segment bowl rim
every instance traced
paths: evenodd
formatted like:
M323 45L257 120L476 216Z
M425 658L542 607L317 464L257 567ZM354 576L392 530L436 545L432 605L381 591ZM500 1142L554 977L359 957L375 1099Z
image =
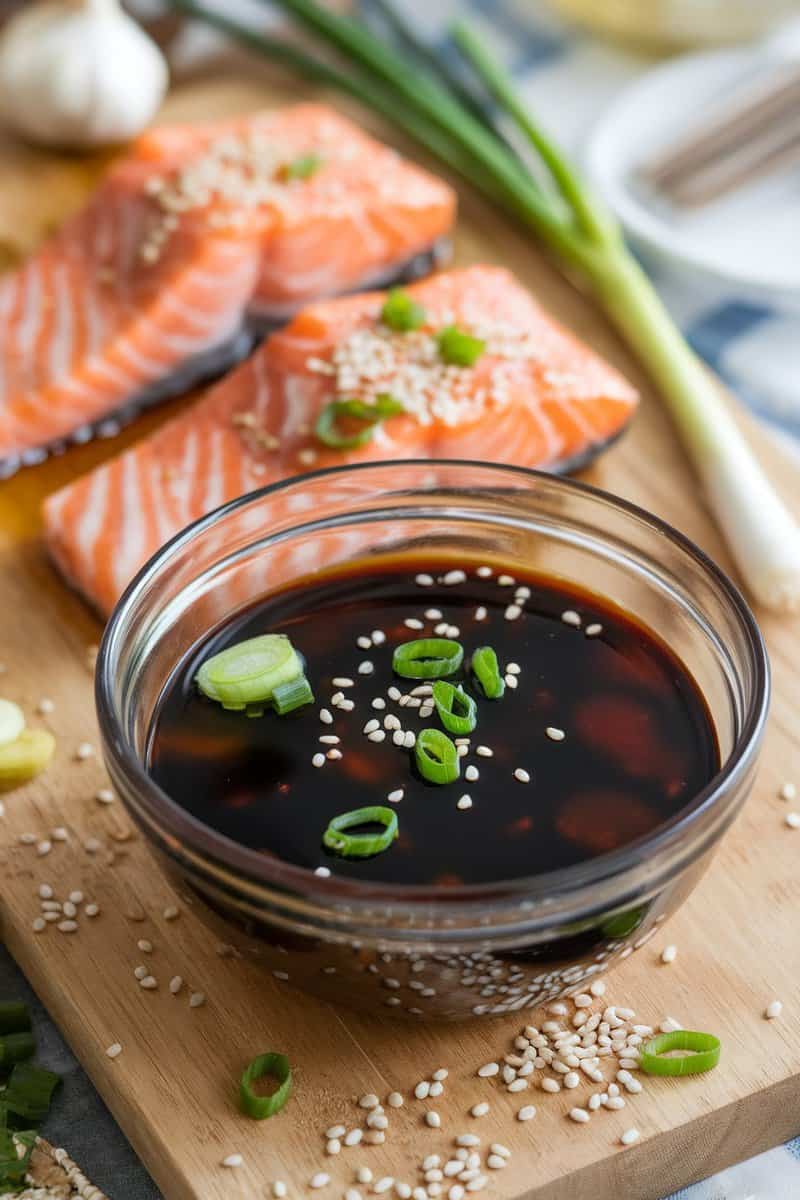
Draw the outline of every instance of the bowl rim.
M342 901L370 908L377 902L414 907L422 905L465 911L465 903L527 899L551 901L582 893L604 882L621 879L683 842L720 799L735 791L758 748L766 722L770 698L770 667L763 636L749 604L731 578L687 536L643 507L585 482L518 465L459 459L391 459L324 468L283 479L228 501L180 530L143 565L120 597L105 627L99 649L95 675L95 698L104 754L111 759L110 772L113 780L118 770L135 789L160 832L166 823L171 840L258 886L298 895L321 905ZM422 884L386 884L341 877L318 877L314 870L258 853L213 829L178 805L149 775L135 750L128 744L115 713L111 667L114 650L127 614L134 609L138 596L180 550L224 518L271 495L314 480L396 468L484 470L564 489L610 505L675 544L707 574L720 590L740 624L753 668L753 698L743 717L741 728L725 762L714 776L678 814L649 833L613 851L559 869L535 875L441 889ZM686 859L690 863L704 851L705 841Z

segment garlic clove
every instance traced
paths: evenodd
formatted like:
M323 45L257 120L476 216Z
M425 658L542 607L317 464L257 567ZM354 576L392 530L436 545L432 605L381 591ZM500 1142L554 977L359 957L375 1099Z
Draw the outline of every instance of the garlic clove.
M0 115L12 129L38 143L61 147L95 147L129 140L146 127L157 111L168 86L168 70L162 53L140 27L120 9L118 0L38 0L9 21L0 36Z

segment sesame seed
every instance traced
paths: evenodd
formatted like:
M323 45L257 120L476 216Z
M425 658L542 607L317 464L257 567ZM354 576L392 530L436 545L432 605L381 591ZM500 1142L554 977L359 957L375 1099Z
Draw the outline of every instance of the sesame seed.
M522 768L516 768L513 774L517 780L523 783L529 783L531 778L529 772Z
M343 1137L346 1132L346 1126L339 1124L331 1126L327 1129L325 1135L326 1139L339 1138Z
M430 1083L424 1080L415 1085L414 1094L417 1099L424 1099L428 1097L430 1088Z
M467 810L471 808L473 803L472 798L467 794L463 794L457 802L457 808L460 810Z
M800 829L800 813L792 811L786 814L784 821L787 827L794 829Z
M779 797L786 802L793 802L797 796L797 789L795 783L788 781L781 786L779 793Z
M660 957L662 964L668 964L674 962L677 956L677 947L673 944L669 944L663 950Z
M506 1167L507 1163L505 1158L496 1154L490 1154L487 1159L487 1165L490 1169L499 1170Z
M464 571L459 569L448 571L442 578L442 583L447 586L451 586L460 584L466 581L466 575Z
M383 644L386 640L386 635L384 631L380 630L374 630L371 634L373 644L377 646Z
M424 622L416 618L406 618L403 623L408 628L412 630L422 630L424 627Z
M374 673L374 664L369 660L363 660L358 666L357 670L360 675L368 675Z
M483 1101L474 1105L470 1110L470 1112L473 1117L478 1118L485 1116L490 1110L489 1102Z
M432 1128L439 1128L441 1125L441 1119L439 1113L434 1110L430 1110L425 1113L425 1123Z
M585 628L585 637L598 637L603 631L603 626L598 623L592 623Z
M412 1189L407 1183L401 1181L395 1183L395 1192L399 1199L400 1200L407 1200L411 1197Z
M69 835L67 829L63 827L56 827L51 832L52 840L61 843L68 841Z
M367 1166L361 1166L356 1169L356 1178L359 1183L370 1183L373 1178L372 1170Z
M90 837L85 841L84 846L85 851L90 854L93 854L97 852L101 849L102 843L96 837Z
M63 912L66 917L73 918L77 915L77 907L72 901L66 901L63 905Z
M388 1095L387 1102L390 1107L397 1108L402 1107L404 1102L403 1097L399 1092L393 1091Z
M344 1138L344 1145L350 1147L358 1144L362 1141L363 1135L363 1130L356 1128L354 1128L347 1133Z
M318 752L314 754L311 760L312 764L315 768L321 768L325 763L326 759L323 753Z
M353 711L355 705L354 701L347 699L343 699L338 706L342 711L346 711L348 712Z
M341 1141L337 1138L330 1138L326 1144L326 1153L329 1155L335 1155L340 1153L341 1149Z
M392 740L395 746L403 746L405 742L405 732L400 728L396 728L393 733Z
M522 613L522 608L517 604L511 604L505 609L504 618L509 621L516 620Z
M440 636L445 636L447 632L448 626L447 621L442 623L438 624L434 627L434 633Z
M242 1155L238 1153L234 1153L225 1157L222 1161L222 1166L229 1168L237 1168L243 1165L244 1160Z
M47 923L43 917L38 917L33 920L32 924L32 928L34 932L38 933L43 931L46 927Z
M55 708L54 702L50 698L44 697L38 702L36 711L40 715L48 715L53 713Z
M433 585L434 581L433 577L428 574L422 573L416 575L415 582L422 587L428 587Z
M153 945L149 940L145 939L140 939L137 943L137 947L141 952L146 953L152 953L153 949Z
M45 839L38 842L36 846L36 852L39 857L48 855L52 848L52 844L50 840Z
M479 777L479 772L477 767L473 765L468 765L465 771L465 777L467 781L472 782L476 781Z
M77 905L82 903L84 898L83 892L79 890L74 890L69 893L69 901L73 904Z
M354 680L348 677L334 677L332 680L332 685L337 688L348 688L354 686Z
M175 975L170 981L169 986L169 990L172 995L177 995L181 990L183 986L183 978L179 975Z
M116 1059L122 1052L122 1047L120 1043L113 1043L107 1047L105 1054L110 1059Z
M528 1082L526 1078L517 1078L508 1083L507 1090L510 1093L514 1093L526 1090L528 1086Z
M90 903L85 906L84 912L85 916L92 918L98 915L100 911L99 906L94 903Z
M52 898L54 893L52 887L47 884L40 884L38 890L38 894L41 899L48 900Z
M377 1109L370 1112L366 1120L366 1124L371 1128L382 1130L386 1130L389 1126L388 1118L384 1115L383 1111Z
M481 757L486 757L488 758L493 757L493 751L487 746L483 745L479 745L476 749L476 754Z
M450 1188L448 1192L448 1200L463 1200L466 1191L462 1185L457 1183Z
M361 1096L358 1102L359 1107L370 1110L379 1106L379 1098L374 1094L368 1093Z
M381 697L375 697L371 702L371 707L376 710L380 711L385 710L386 706L386 701Z
M536 1114L536 1108L532 1105L525 1105L518 1110L517 1115L517 1120L521 1122L525 1122L533 1119Z
M36 843L37 839L35 834L26 832L19 835L18 840L21 844L28 845L32 845Z
M558 742L565 740L565 732L561 729L557 727L547 727L545 731L546 735L550 740Z
M282 1180L275 1180L272 1184L272 1195L278 1200L282 1200L287 1194L287 1188L286 1183Z
M373 1145L379 1145L384 1143L386 1136L383 1130L370 1129L365 1135L363 1139L365 1143Z
M482 1078L486 1078L494 1076L498 1074L500 1070L499 1064L495 1062L488 1062L477 1070L477 1075Z
M334 719L328 708L322 708L319 712L319 718L321 722L328 725L332 724Z
M475 611L474 616L476 621L481 622L485 620L487 616L487 610L485 606L478 606Z
M394 1178L389 1175L378 1180L373 1186L372 1190L374 1194L381 1194L392 1188L394 1184Z
M82 742L77 746L75 753L75 759L79 761L84 761L94 756L95 751L92 745L87 742Z
M425 610L424 615L427 620L435 621L442 620L443 614L438 608L430 608Z
M580 1076L574 1071L568 1071L563 1078L563 1086L568 1089L572 1089L578 1087L580 1083Z
M399 701L402 694L396 686L392 685L387 689L387 694L391 699L395 701Z
M322 878L330 878L331 872L329 868L323 865L315 868L314 872L315 876Z
M769 1020L775 1019L781 1015L783 1007L782 1001L776 999L770 1002L767 1006L764 1012L764 1017Z
M310 1189L319 1189L326 1186L330 1181L330 1176L323 1172L318 1172L312 1176L309 1182Z
M372 731L368 734L368 739L376 743L380 743L384 741L386 737L386 732L382 729L379 728Z
M366 635L361 635L356 640L357 646L362 649L369 649L373 644L370 636Z
M631 1127L620 1136L620 1143L626 1146L638 1141L640 1137L640 1133L635 1127Z
M549 1077L545 1077L541 1082L541 1089L547 1092L554 1094L560 1092L561 1086L558 1081Z
M513 576L506 574L501 574L497 579L498 585L502 587L513 586L516 581Z
M588 1111L579 1107L574 1107L569 1112L569 1118L576 1123L587 1123L590 1119L590 1115Z
M416 742L416 736L413 731L406 731L404 735L404 739L403 743L404 747L409 749L414 747Z

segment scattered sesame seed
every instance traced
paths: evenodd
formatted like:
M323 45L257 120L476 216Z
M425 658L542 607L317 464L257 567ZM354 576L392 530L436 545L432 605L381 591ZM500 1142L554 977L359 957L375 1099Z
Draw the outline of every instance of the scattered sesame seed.
M68 841L69 835L67 829L63 827L56 827L51 832L51 837L53 841L62 843Z
M377 646L386 642L386 635L384 631L380 630L373 630L371 636L373 644Z
M545 731L546 735L550 740L558 742L565 740L565 732L561 729L557 727L552 727L548 726Z
M368 1093L361 1096L358 1101L359 1107L370 1110L379 1106L379 1098L374 1094Z
M585 628L585 637L596 637L603 633L603 626L598 623L592 623Z
M145 939L140 939L137 943L137 948L143 953L152 953L153 949L153 945L149 940Z
M222 1166L229 1168L237 1168L243 1165L244 1160L242 1155L238 1153L234 1153L225 1157L222 1161Z
M561 1091L561 1084L556 1080L546 1076L541 1082L541 1089L547 1092L554 1094Z
M489 1102L483 1101L472 1106L470 1112L473 1117L478 1118L485 1116L490 1110Z
M386 733L382 728L377 728L367 735L369 740L376 743L380 743L384 741L386 737Z
M75 759L79 761L84 761L94 756L95 751L91 743L83 742L77 746L75 753Z
M179 975L175 975L170 981L169 986L169 990L172 995L177 995L181 990L183 986L183 978Z
M38 917L33 920L32 924L32 928L34 932L38 933L43 931L46 927L47 923L43 917Z
M39 715L48 715L53 713L55 709L55 705L51 698L44 697L38 702L36 710Z
M439 1113L434 1110L430 1110L425 1113L425 1123L432 1128L439 1128L441 1125L441 1119Z
M449 586L460 584L466 581L466 575L464 571L459 569L448 571L443 577L441 581L444 585Z
M786 826L793 829L800 829L800 813L792 811L792 812L787 813L784 819Z
M141 987L146 990L153 990L158 987L157 980L151 975L146 975L140 978L137 976L139 978L140 986Z
M435 1098L441 1095L444 1091L442 1083L439 1081L435 1081L430 1084L429 1097Z
M573 610L565 610L561 615L562 622L573 627L580 627L582 623L580 615Z
M500 1070L499 1064L495 1062L489 1062L480 1067L477 1072L477 1075L482 1078L486 1078L494 1076L498 1074Z
M515 778L522 783L529 783L531 778L529 772L523 768L516 768L513 773Z
M428 1081L424 1080L415 1085L414 1094L417 1099L425 1099L429 1096L430 1084Z
M330 878L331 872L329 868L323 865L318 867L314 871L315 876L322 878Z
M368 675L374 673L374 664L369 660L363 660L358 666L357 670L360 675Z
M507 1091L510 1093L516 1093L527 1089L528 1085L528 1080L523 1077L521 1078L517 1077L507 1084Z
M428 587L433 585L434 581L433 577L428 574L422 573L416 575L415 582L422 587Z
M69 901L73 904L78 905L82 903L84 898L83 892L79 890L75 890L70 892L68 897Z
M105 1054L110 1059L116 1059L122 1052L122 1047L120 1043L113 1043L107 1047Z
M354 1128L347 1133L344 1138L344 1145L350 1147L358 1144L362 1141L363 1135L363 1131L359 1128Z
M386 1176L375 1182L372 1190L374 1194L381 1194L392 1188L394 1184L394 1178L390 1176Z
M103 844L97 838L91 837L85 841L84 846L85 851L90 854L94 854L100 850Z
M443 614L438 608L429 608L425 610L424 615L427 620L434 621L442 620Z
M536 1108L532 1105L525 1105L518 1110L517 1115L517 1120L521 1122L525 1122L533 1119L536 1114Z
M516 582L513 576L506 574L501 574L497 579L498 585L504 587L509 586L513 586Z
M315 768L321 768L325 763L326 759L323 753L318 752L313 755L311 760L312 764Z
M74 918L77 914L77 907L72 901L65 901L62 907L63 912L65 917Z
M474 617L477 622L481 622L485 620L487 616L487 610L485 606L478 606L475 611Z
M341 1151L341 1141L337 1138L330 1138L326 1144L326 1153L329 1155L338 1155Z
M456 807L460 810L467 810L471 808L473 803L472 799L468 794L464 794L458 799Z
M52 899L54 893L52 887L47 884L40 884L38 890L38 894L41 899L46 900Z
M333 686L337 688L349 688L354 686L354 680L348 677L333 677L332 682Z
M164 908L162 913L164 920L171 921L175 919L179 916L179 910L177 906L171 905Z
M668 944L663 950L660 957L662 964L668 964L674 962L677 956L677 946L673 944Z
M322 708L319 712L319 718L321 722L328 725L333 724L334 719L328 708Z
M424 622L416 618L405 618L403 624L408 628L412 630L422 630L424 627Z
M85 916L91 918L95 917L99 914L100 910L98 905L94 903L90 903L85 906L84 912Z
M507 1163L505 1158L496 1154L490 1154L487 1159L486 1166L493 1170L499 1170L506 1167Z
M505 609L504 618L509 621L516 620L522 613L522 608L517 604L511 604Z
M357 1181L363 1184L372 1182L373 1176L372 1170L367 1166L361 1166L356 1169L356 1177Z
M36 843L37 839L35 834L28 832L26 832L19 835L18 840L21 844L28 845L32 845Z
M588 1111L579 1107L574 1107L569 1112L569 1118L576 1123L587 1123L590 1119L590 1115Z
M386 706L386 701L381 697L375 697L371 702L371 707L376 710L380 711L385 710Z
M52 849L52 845L51 841L47 839L43 839L36 844L36 852L38 856L45 856L50 853Z
M399 1092L393 1091L388 1095L387 1102L390 1107L397 1108L402 1107L404 1102L403 1097Z
M620 1136L620 1143L626 1146L638 1141L640 1137L640 1133L635 1127L631 1127Z
M793 782L787 781L780 787L779 795L781 799L787 802L793 802L797 796L797 787Z
M373 644L370 636L366 635L361 635L356 640L357 646L362 649L369 649Z
M764 1012L764 1017L769 1020L775 1019L781 1015L783 1007L782 1001L776 999L770 1002L767 1006Z
M493 751L487 746L483 745L479 745L476 749L476 754L481 757L486 757L488 758L493 757Z
M473 765L468 765L465 771L465 777L467 781L472 782L476 781L479 777L479 772L477 767Z
M197 1008L205 1005L206 999L205 994L201 992L195 992L190 994L189 1003L190 1008Z
M387 799L393 803L399 803L403 799L404 793L404 788L398 788L387 794Z
M326 1186L330 1181L330 1176L323 1172L318 1172L312 1176L309 1182L310 1189L319 1189Z
M370 1129L365 1135L363 1139L365 1143L373 1145L379 1145L384 1143L386 1136L383 1130Z
M287 1188L286 1183L282 1180L275 1180L272 1184L272 1195L278 1200L282 1200L287 1194Z
M409 749L414 747L416 742L416 736L413 731L405 731L403 744L405 748Z

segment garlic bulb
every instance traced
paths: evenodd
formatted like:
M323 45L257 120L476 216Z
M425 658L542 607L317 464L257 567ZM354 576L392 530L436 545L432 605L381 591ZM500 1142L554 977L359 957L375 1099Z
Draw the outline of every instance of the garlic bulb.
M169 81L165 60L155 43L121 10L118 0L41 0L29 5L8 22L0 38L0 117L18 132L41 144L63 147L90 147L126 141L144 129L158 109Z

